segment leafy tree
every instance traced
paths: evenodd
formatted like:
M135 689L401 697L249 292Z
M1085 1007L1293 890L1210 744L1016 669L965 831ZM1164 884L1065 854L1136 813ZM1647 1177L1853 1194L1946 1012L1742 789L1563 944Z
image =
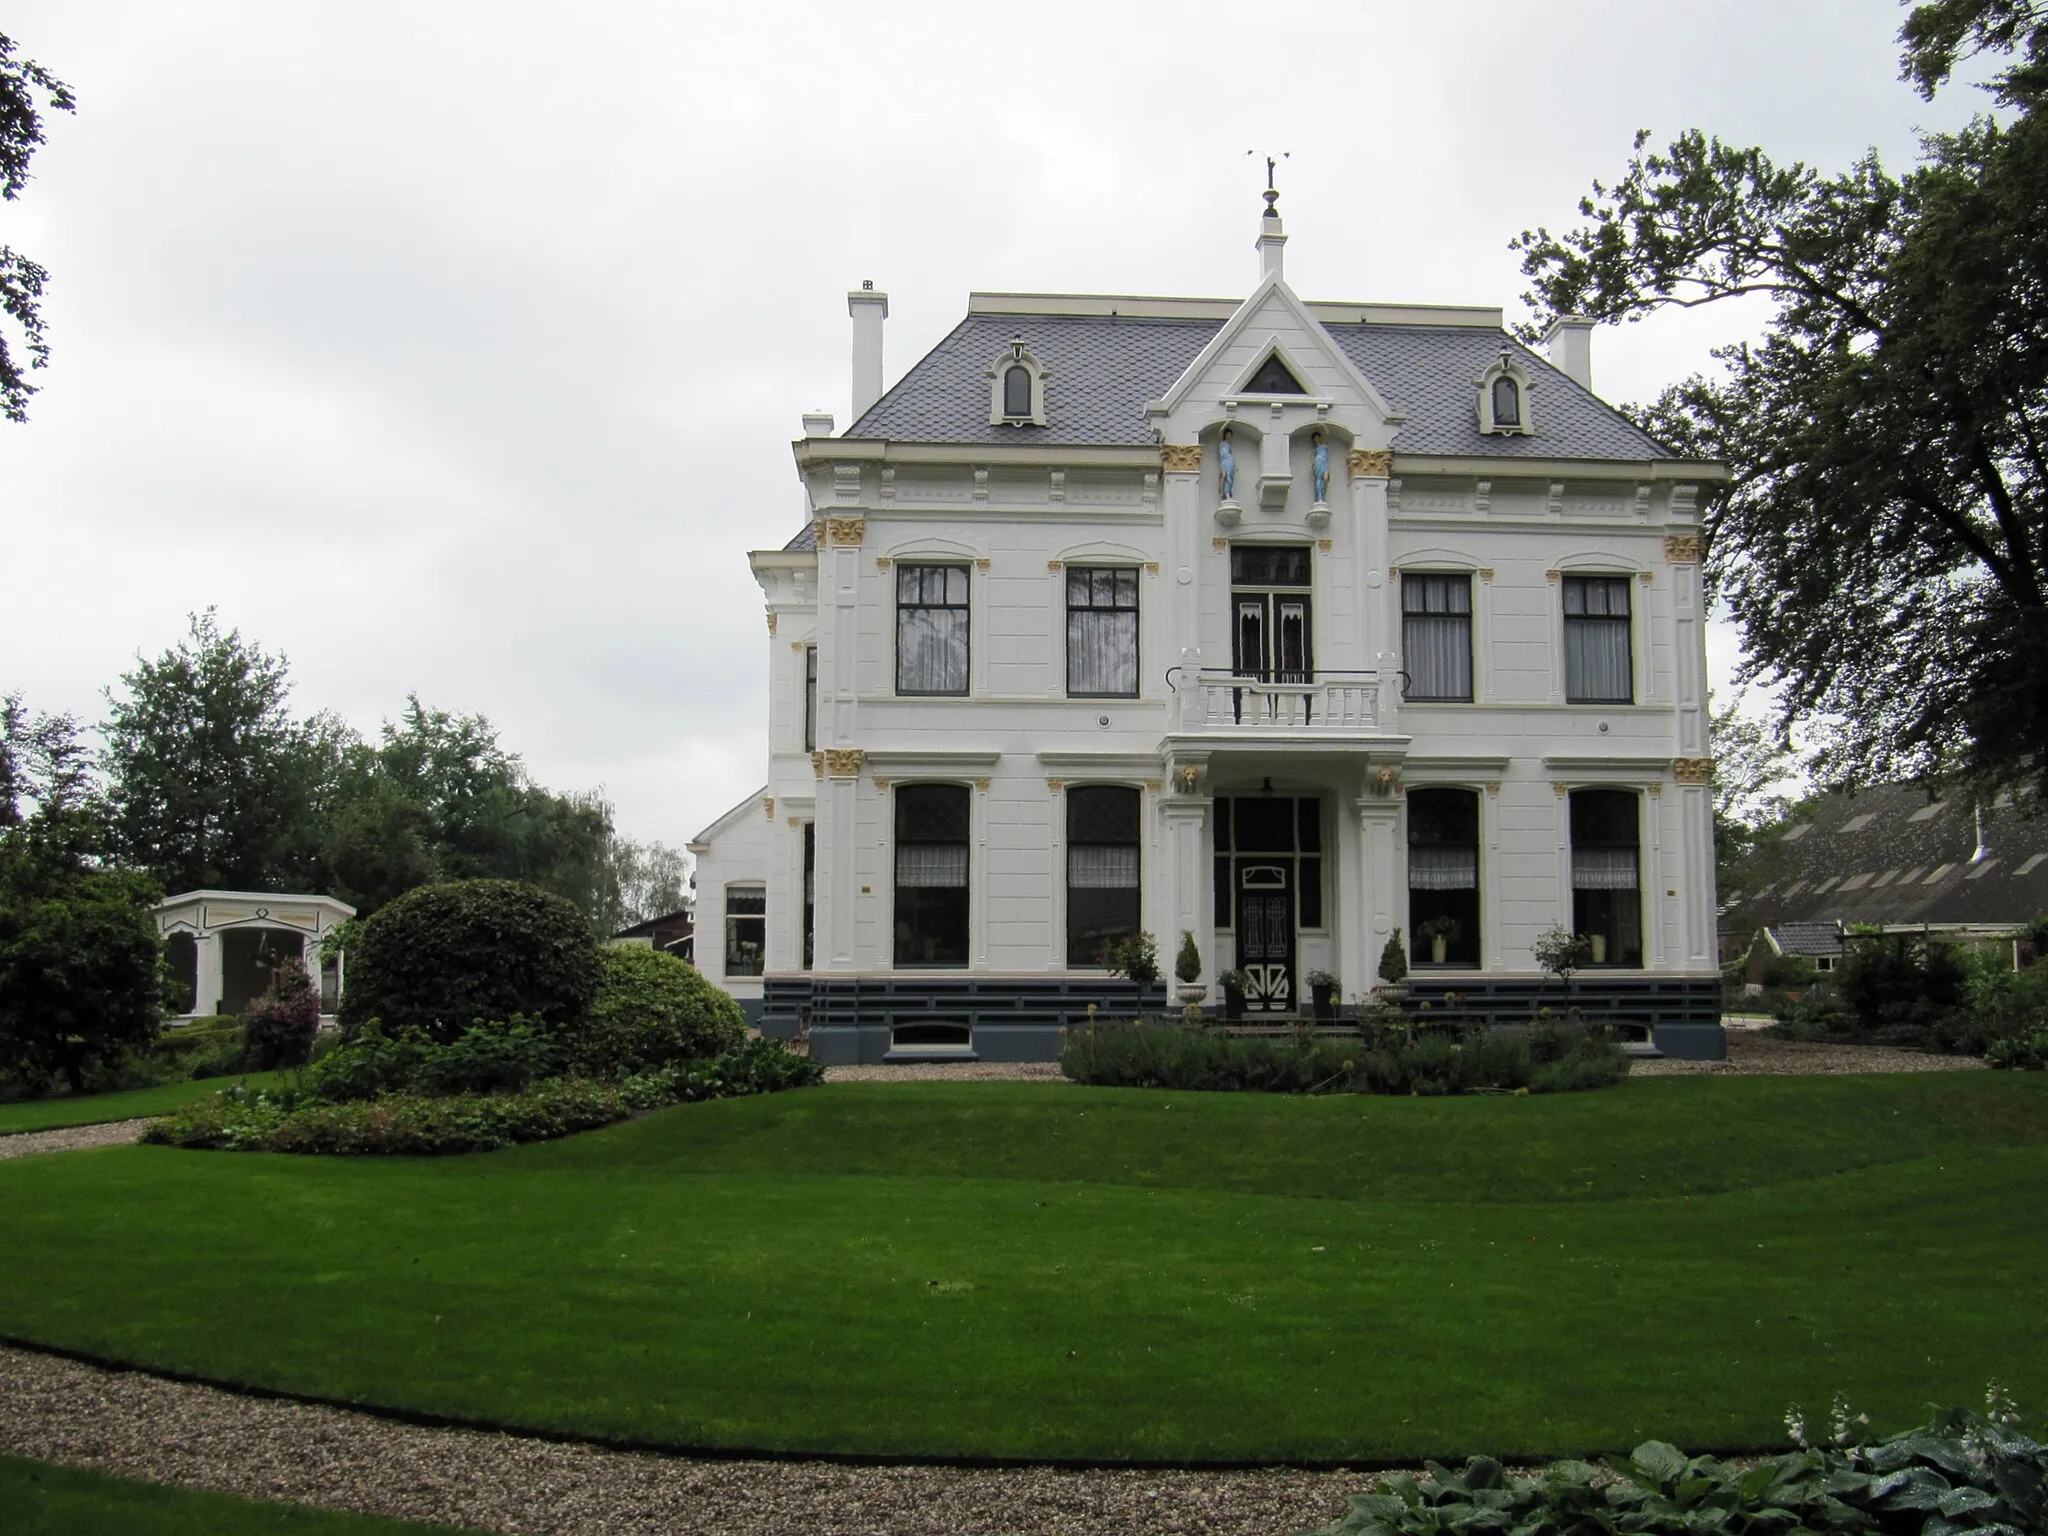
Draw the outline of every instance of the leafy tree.
M21 825L37 812L80 811L91 805L94 789L90 752L79 739L80 723L71 715L30 714L19 693L0 696L0 828Z
M328 717L300 723L287 712L287 663L231 630L223 634L213 609L191 618L189 636L154 661L143 660L121 679L125 694L110 694L103 763L108 777L113 846L123 861L147 870L169 889L282 889L317 881L314 816L322 785L347 739L346 729Z
M16 43L0 33L0 200L15 201L27 183L29 162L45 138L39 100L50 110L75 111L75 98L70 88L35 61L18 57ZM23 336L20 355L11 349L6 331L0 328L0 413L16 422L25 422L27 401L36 390L26 380L27 371L46 367L48 352L39 304L47 276L44 268L10 247L0 244L0 311L15 321Z
M1897 177L1872 152L1834 176L1689 131L1660 154L1642 133L1621 179L1580 201L1581 225L1560 236L1541 228L1517 238L1539 317L1577 311L1607 322L1760 294L1774 307L1762 341L1719 349L1720 375L1686 380L1639 414L1647 427L1684 455L1726 460L1734 478L1710 513L1710 573L1742 626L1750 656L1746 675L1781 678L1786 717L1828 717L1815 771L1829 784L1947 771L2048 787L2048 123L2041 119L2040 8L2004 0L1955 0L1916 9L1905 30L1907 72L1931 91L1965 49L2027 49L2027 60L2000 79L2012 115L1925 139L1917 167Z
M1740 691L1726 705L1710 706L1710 738L1714 763L1713 805L1718 897L1724 908L1749 892L1782 876L1782 862L1768 856L1777 849L1795 804L1785 791L1802 771L1801 756L1784 732L1745 710Z
M612 835L608 844L608 876L595 926L601 936L681 909L687 899L689 872L684 853L656 840L644 842Z

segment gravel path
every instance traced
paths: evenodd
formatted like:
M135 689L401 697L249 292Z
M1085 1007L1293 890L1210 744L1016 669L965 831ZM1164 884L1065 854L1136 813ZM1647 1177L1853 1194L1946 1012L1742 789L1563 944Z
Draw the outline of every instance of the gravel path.
M1058 1064L1053 1062L1003 1063L964 1062L850 1066L830 1066L825 1069L825 1081L830 1082L921 1081L1065 1081Z
M150 1119L146 1117L127 1120L14 1134L0 1135L0 1160L37 1153L63 1151L137 1141Z
M1802 1043L1767 1038L1750 1031L1730 1028L1727 1033L1728 1059L1718 1062L1686 1061L1670 1059L1638 1060L1632 1064L1631 1076L1692 1075L1811 1075L1978 1070L1984 1066L1980 1058L1933 1054L1888 1047Z
M679 1458L568 1445L492 1433L411 1426L338 1409L248 1397L128 1371L109 1371L34 1352L0 1348L0 1450L154 1481L528 1536L618 1536L663 1533L712 1536L869 1536L1278 1536L1333 1520L1369 1480L1364 1474L1267 1470L1244 1472L995 1470Z

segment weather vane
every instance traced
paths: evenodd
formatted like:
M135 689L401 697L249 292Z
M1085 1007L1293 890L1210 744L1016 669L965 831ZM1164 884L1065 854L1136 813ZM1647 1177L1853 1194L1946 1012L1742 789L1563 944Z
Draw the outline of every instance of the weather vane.
M1275 180L1277 162L1273 154L1268 153L1264 156L1267 175L1267 188L1262 195L1267 204L1267 214L1277 216L1276 204L1278 195ZM1286 159L1291 157L1290 152L1280 151L1278 159ZM1260 152L1256 150L1246 150L1247 157L1257 156Z

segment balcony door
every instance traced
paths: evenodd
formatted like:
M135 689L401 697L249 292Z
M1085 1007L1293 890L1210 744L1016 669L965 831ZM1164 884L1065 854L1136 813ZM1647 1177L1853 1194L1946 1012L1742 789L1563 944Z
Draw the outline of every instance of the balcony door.
M1237 545L1232 547L1233 670L1237 675L1267 682L1307 684L1312 678L1312 617L1309 550L1304 546Z

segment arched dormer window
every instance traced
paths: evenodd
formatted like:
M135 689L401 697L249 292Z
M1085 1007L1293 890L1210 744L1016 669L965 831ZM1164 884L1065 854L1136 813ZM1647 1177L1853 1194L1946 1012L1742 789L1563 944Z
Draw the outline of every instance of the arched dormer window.
M990 418L991 425L1046 426L1045 380L1049 372L1027 348L1021 336L1015 336L1002 354L992 362L987 371L991 391Z
M1530 382L1526 371L1511 351L1503 349L1497 361L1484 372L1478 381L1478 402L1479 429L1482 433L1497 435L1526 435L1532 432L1530 408Z

